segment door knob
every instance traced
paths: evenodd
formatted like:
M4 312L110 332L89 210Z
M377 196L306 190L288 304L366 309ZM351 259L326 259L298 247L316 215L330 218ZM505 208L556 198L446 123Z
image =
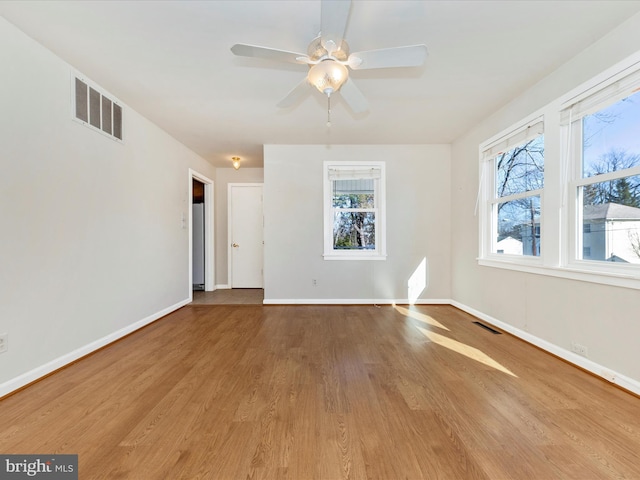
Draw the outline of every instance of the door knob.
M232 247L236 248L240 246L239 245L235 243L234 244L233 242Z

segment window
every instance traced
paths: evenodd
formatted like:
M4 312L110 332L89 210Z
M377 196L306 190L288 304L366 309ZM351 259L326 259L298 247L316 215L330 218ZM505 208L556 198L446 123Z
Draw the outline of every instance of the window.
M636 71L594 91L588 92L587 96L565 108L562 113L564 125L568 126L568 135L571 148L572 174L569 187L570 197L573 207L571 220L574 239L572 243L571 262L596 262L609 271L617 271L621 264L640 264L640 135L640 73Z
M480 145L480 182L476 206L479 222L479 265L636 289L640 289L640 52L638 52L534 112L523 121Z
M74 77L74 106L75 118L80 121L85 125L90 127L107 135L118 140L122 140L122 107L113 100L108 98L79 78Z
M382 259L386 258L385 239L385 201L384 186L385 174L383 162L324 162L324 208L325 212L324 235L324 259Z
M483 176L489 174L484 185L485 212L481 227L485 246L481 256L501 255L516 258L541 256L541 224L542 216L541 203L544 184L544 139L542 119L537 118L482 148L483 167Z

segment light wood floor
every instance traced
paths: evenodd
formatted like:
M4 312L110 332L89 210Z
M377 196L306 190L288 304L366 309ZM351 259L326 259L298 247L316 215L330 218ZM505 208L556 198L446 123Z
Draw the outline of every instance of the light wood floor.
M640 400L506 334L496 336L472 323L474 318L450 306L398 307L344 306L187 306L109 347L0 402L0 453L78 453L80 479L386 479L640 479Z

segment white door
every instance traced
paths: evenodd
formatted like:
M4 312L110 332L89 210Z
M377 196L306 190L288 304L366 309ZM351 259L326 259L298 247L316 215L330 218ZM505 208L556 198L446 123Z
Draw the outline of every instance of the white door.
M263 288L263 210L262 195L263 189L262 184L229 184L229 228L230 254L229 259L231 288Z

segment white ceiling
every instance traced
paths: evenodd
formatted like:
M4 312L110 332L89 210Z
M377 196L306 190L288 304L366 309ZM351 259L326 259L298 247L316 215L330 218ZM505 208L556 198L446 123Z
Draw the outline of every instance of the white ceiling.
M235 57L229 50L234 43L254 44L304 53L309 42L320 32L320 0L250 1L19 1L0 1L0 14L129 106L147 117L214 165L229 167L232 154L242 156L244 167L261 167L263 144L403 144L448 143L640 10L640 1L540 1L401 1L354 1L345 36L353 51L425 43L430 51L425 67L351 72L351 76L370 103L370 113L353 115L337 95L332 100L332 127L326 128L326 98L314 90L304 101L284 111L275 106L306 74L307 66L276 63L267 60Z

